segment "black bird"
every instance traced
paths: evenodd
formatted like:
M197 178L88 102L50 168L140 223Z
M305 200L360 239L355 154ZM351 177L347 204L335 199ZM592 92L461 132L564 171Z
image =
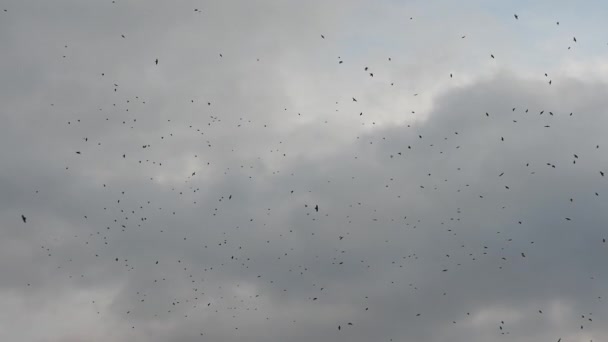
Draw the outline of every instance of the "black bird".
M518 19L518 15L516 14L514 14L515 19Z
M325 39L324 35L321 35L321 38L324 39Z
M316 212L320 211L319 210L319 208L317 204L315 207Z
M491 54L491 58L495 58L493 54Z
M158 59L156 59L155 62L156 65L158 65Z
M25 224L27 219L24 215L21 215L22 220Z

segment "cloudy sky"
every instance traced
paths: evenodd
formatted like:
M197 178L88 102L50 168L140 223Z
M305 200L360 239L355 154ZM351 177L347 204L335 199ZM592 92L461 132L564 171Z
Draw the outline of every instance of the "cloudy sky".
M608 67L607 6L602 1L378 0L237 1L83 0L1 0L0 9L0 340L29 342L350 341L472 342L503 341L604 341L608 339L608 230L608 134Z

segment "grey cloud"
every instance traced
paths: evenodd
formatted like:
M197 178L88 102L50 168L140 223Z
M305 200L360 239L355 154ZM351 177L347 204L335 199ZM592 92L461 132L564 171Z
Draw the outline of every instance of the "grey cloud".
M606 84L557 75L555 84L527 75L508 62L486 74L470 74L468 82L449 84L450 62L430 54L443 45L445 56L485 53L484 37L471 50L437 40L461 22L447 19L445 26L418 36L373 36L400 24L429 28L442 16L401 23L400 14L433 12L422 5L376 7L364 2L241 2L201 3L127 2L88 4L67 1L56 4L18 3L4 13L0 38L10 48L0 69L7 77L0 81L2 103L0 195L0 303L10 303L0 313L11 325L0 325L0 336L6 340L49 341L93 340L114 341L284 340L395 341L484 341L502 338L513 340L599 340L603 337L606 243L604 205L606 172L604 120ZM402 59L390 45L411 38L413 58ZM415 88L429 86L430 107L412 95ZM383 70L372 79L362 70L365 65ZM500 36L510 36L503 23L490 28ZM494 15L479 9L475 13L491 23ZM366 50L355 44L357 37L374 47ZM468 62L461 63L463 74L474 70ZM40 326L40 334L28 328L34 323ZM469 23L474 33L485 30ZM65 320L79 323L66 328Z

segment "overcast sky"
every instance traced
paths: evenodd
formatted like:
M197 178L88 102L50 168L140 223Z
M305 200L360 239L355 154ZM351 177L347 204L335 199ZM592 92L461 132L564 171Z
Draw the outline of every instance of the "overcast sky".
M607 5L601 1L390 0L222 1L102 0L0 0L0 340L32 342L307 341L381 342L608 341L608 174L608 115L608 44Z

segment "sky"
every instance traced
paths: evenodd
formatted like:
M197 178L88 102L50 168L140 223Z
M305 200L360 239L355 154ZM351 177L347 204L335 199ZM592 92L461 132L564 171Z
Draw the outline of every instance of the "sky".
M509 1L283 0L170 1L150 0L54 1L0 0L0 340L25 342L304 341L514 342L539 341L583 342L608 340L608 242L608 176L607 137L608 69L607 5L600 1Z

